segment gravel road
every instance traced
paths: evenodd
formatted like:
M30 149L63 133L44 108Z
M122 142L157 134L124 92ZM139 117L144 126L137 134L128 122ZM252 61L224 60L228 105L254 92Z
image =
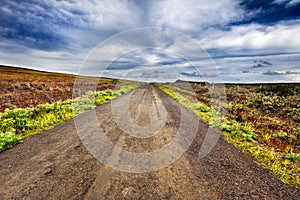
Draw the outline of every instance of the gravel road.
M87 137L78 133L73 119L40 134L29 138L22 143L9 150L0 153L0 199L157 199L273 199L300 199L300 191L285 185L267 171L258 166L252 157L238 150L221 136L211 152L204 158L199 159L199 151L208 128L208 125L198 120L198 117L152 85L146 85L114 100L114 110L111 103L104 104L75 118L80 129L89 133L98 128L94 126L95 119L100 126L107 139L113 143L115 147L106 158L112 164L114 168L108 166L101 163L88 151L83 142ZM174 162L163 153L158 157L153 157L145 164L140 164L140 160L124 160L126 152L141 153L148 155L157 152L173 142L177 141L172 149L163 152L171 153L176 158ZM117 169L143 169L148 170L159 165L159 169L142 173L136 173L121 171ZM189 126L181 122L181 116L187 117ZM158 130L149 138L146 133L150 134L152 129ZM177 158L180 153L191 142L187 150ZM128 110L127 117L124 110ZM134 122L137 126L130 126ZM195 129L195 136L191 133ZM178 136L182 133L186 137ZM123 103L128 101L128 105ZM126 123L122 122L122 117Z

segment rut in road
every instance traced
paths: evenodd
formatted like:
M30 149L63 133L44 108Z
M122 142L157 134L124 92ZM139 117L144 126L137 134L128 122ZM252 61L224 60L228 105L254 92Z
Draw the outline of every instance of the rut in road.
M76 131L74 121L70 120L64 124L57 126L50 130L30 138L15 147L0 154L0 199L298 199L300 192L282 183L267 171L259 167L251 157L239 151L232 145L228 143L221 137L209 155L199 160L199 151L209 125L200 121L198 117L152 85L146 85L113 101L122 108L122 102L127 101L126 97L131 96L129 103L129 113L132 122L136 123L140 130L151 131L148 125L154 122L158 131L150 137L139 131L132 130L130 126L121 127L119 123L115 118L127 116L112 109L110 103L103 104L92 111L87 112L77 117L75 121L81 122L80 129L85 130L87 135L79 134L82 139L90 133L97 132L97 128L92 124L95 120L99 123L105 135L115 146L105 158L116 167L124 167L128 170L140 167L155 165L160 166L161 160L151 160L144 165L132 162L137 160L124 161L124 152L149 153L158 151L172 142L177 136L180 129L181 117L182 113L187 114L190 126L198 125L195 137L187 150L172 164L154 171L142 173L123 172L104 165L92 156L83 145ZM185 147L179 141L176 146L178 151ZM188 127L186 127L184 134L189 137ZM95 151L101 147L95 146ZM126 121L130 120L128 115ZM139 137L135 137L140 133Z

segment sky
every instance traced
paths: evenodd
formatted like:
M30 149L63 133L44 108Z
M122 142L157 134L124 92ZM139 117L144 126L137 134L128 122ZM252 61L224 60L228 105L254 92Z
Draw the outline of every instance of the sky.
M48 71L85 75L124 78L150 82L155 81L173 81L178 79L200 81L213 81L250 83L263 82L300 82L300 0L189 0L98 0L25 0L21 1L13 0L0 0L0 65L17 66Z

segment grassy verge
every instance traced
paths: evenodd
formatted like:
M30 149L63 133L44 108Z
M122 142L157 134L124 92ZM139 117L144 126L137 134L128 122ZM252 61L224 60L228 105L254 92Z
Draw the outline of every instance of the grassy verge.
M58 124L62 123L71 118L104 103L139 86L139 84L133 84L121 87L121 89L117 91L108 90L97 92L91 92L81 97L79 97L73 100L60 101L50 104L42 104L37 106L33 108L19 108L11 110L7 109L2 113L0 113L0 152L6 149L11 147L15 144L32 135L39 133L43 130L46 130Z
M245 122L241 123L233 119L229 115L221 119L215 119L215 111L205 104L200 102L195 103L191 102L188 98L186 98L173 88L167 87L160 84L156 84L157 87L166 93L174 99L178 101L183 105L188 108L193 112L199 115L201 120L208 123L213 127L219 131L221 131L223 136L237 147L243 150L243 151L251 153L262 167L268 169L280 179L283 183L294 186L297 188L300 188L300 166L299 168L300 154L298 153L294 153L291 151L288 153L280 151L274 148L268 146L260 142L260 138L258 136L255 132L254 127L252 123ZM227 106L233 106L228 104Z

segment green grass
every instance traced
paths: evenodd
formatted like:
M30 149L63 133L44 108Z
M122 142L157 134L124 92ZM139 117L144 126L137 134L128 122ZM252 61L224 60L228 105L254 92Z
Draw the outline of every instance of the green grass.
M11 110L7 109L2 113L0 113L0 152L11 147L15 144L21 141L30 136L41 132L42 130L46 130L58 124L62 123L71 118L106 102L116 97L128 92L133 89L139 86L139 84L134 84L130 85L124 86L118 91L107 90L99 92L92 92L88 93L82 97L79 97L73 100L69 100L56 102L51 104L43 104L39 105L34 108L18 108Z
M159 84L155 84L157 87L166 93L174 99L178 101L183 105L199 116L201 120L208 123L217 130L222 132L222 134L228 141L232 143L238 148L253 155L260 165L265 168L270 170L274 174L284 183L290 185L300 188L300 169L299 165L300 159L300 153L288 152L290 153L278 151L271 147L261 144L258 135L254 133L254 128L252 124L245 122L241 123L233 119L226 118L218 118L215 111L210 107L200 102L194 103L190 101L179 93L174 91L181 91L170 87ZM230 103L226 106L232 106ZM269 137L272 137L271 133Z

